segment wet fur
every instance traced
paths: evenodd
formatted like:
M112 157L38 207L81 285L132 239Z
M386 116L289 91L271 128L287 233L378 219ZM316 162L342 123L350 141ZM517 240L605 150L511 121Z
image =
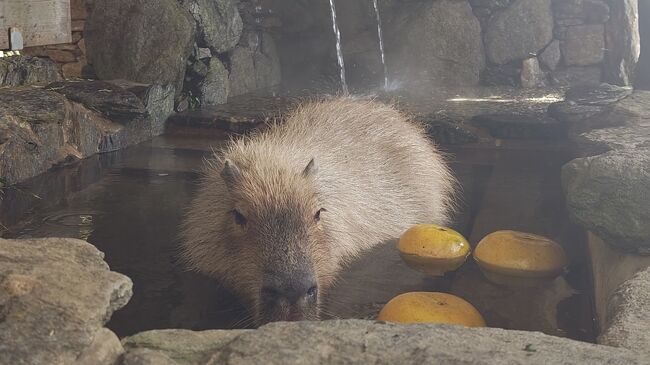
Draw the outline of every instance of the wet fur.
M341 97L305 103L293 111L283 123L273 125L261 132L232 141L214 155L209 163L182 227L182 257L191 268L219 280L241 294L255 312L259 312L259 292L268 269L292 272L311 270L315 273L320 287L326 290L344 265L375 245L397 237L412 225L419 223L448 224L451 210L454 181L440 154L418 125L391 106L370 100ZM226 159L239 168L239 182L229 189L222 176ZM251 217L250 227L244 230L234 224L232 212L234 207ZM312 213L321 208L326 209L319 224L312 223ZM305 176L302 172L313 157L316 169Z

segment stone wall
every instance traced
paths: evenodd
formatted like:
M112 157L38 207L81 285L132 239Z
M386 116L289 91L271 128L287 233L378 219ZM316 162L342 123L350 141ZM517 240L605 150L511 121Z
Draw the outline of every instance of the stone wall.
M29 47L24 49L24 54L32 56L43 57L49 58L54 61L65 78L77 78L88 75L89 70L85 69L86 63L86 49L83 31L84 31L85 22L87 17L86 4L86 0L70 0L71 11L72 27L72 43L34 47Z
M628 85L638 58L637 0L443 0L429 1L380 0L379 5L382 20L389 77L398 82L425 82L437 86L448 86L482 84L532 87L548 85L568 86L606 80L613 84ZM278 37L283 69L300 79L320 77L326 79L336 79L338 70L335 57L334 38L328 4L326 0L310 7L297 0L275 0L270 5L282 24ZM383 78L374 11L371 0L338 0L336 4L348 81L353 84L377 85Z

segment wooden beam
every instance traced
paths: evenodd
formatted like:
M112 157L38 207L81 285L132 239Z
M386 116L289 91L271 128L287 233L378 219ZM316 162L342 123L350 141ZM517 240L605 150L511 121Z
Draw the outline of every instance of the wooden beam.
M68 43L72 42L71 31L70 0L0 0L0 49L9 49L10 45L9 38L9 28L15 27L20 30L23 36L24 46L28 47L64 43Z

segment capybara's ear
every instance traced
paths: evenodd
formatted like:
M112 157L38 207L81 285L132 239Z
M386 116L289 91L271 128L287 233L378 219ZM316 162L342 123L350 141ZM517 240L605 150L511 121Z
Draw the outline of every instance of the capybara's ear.
M303 176L306 177L313 175L317 172L317 166L316 166L314 158L312 158L309 162L307 166L305 168L302 173Z
M241 176L241 172L237 166L230 160L226 159L224 162L224 167L221 173L221 176L229 189L232 189L240 180Z

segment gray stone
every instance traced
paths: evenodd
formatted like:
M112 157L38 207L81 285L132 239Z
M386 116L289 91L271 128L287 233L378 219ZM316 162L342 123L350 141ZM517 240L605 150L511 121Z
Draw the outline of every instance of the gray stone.
M650 127L626 126L604 128L594 129L575 137L580 147L588 153L593 154L601 154L611 150L641 150L650 149Z
M650 331L648 331L650 324L650 268L639 272L632 278L621 285L608 303L607 314L607 324L603 332L598 339L599 343L610 346L622 347L644 353L650 357L650 350L647 345L650 343Z
M144 348L140 349L134 349L127 352L122 358L121 365L177 365L178 363L171 359L163 353L156 351Z
M74 239L47 238L28 240L0 240L0 307L3 311L0 326L0 364L73 364L93 344L97 336L103 336L101 329L113 312L126 304L132 295L132 282L125 276L111 271L103 259L103 254L87 242Z
M418 118L419 121L425 124L427 135L438 144L447 145L454 145L477 142L479 141L478 131L473 127L466 124L461 121L443 120L434 116L426 116L428 117Z
M198 48L197 57L199 59L210 58L212 57L212 53L210 49L208 48Z
M279 84L280 80L280 63L278 54L272 37L268 34L262 34L260 43L249 43L245 46L237 46L232 52L230 58L230 74L229 78L230 88L229 96L235 96L245 94L253 91L270 87Z
M539 60L542 66L548 68L546 69L554 70L556 69L561 59L560 42L559 40L553 40L544 50L539 56Z
M555 13L556 19L561 21L570 19L579 20L589 23L593 23L597 24L606 22L609 18L609 6L601 0L555 0L553 4L553 9Z
M633 90L631 87L621 87L604 83L596 87L590 86L575 87L568 90L567 91L565 96L566 100L575 102L584 105L607 105L615 103L627 97L632 94Z
M386 60L391 77L409 83L420 83L437 87L446 86L473 85L478 83L481 71L485 66L480 24L467 1L442 0L420 3L413 3L399 9L398 17L390 32L386 32Z
M96 332L93 341L75 361L75 365L98 365L102 364L107 365L115 365L124 351L119 339L113 332L105 328L102 328Z
M214 53L223 53L233 49L239 40L243 29L243 23L238 10L233 0L180 0L183 7L188 10L196 22L198 30L198 46L208 48Z
M569 124L573 124L581 122L605 112L605 108L601 106L587 105L582 105L574 102L562 101L549 105L548 110L548 114L552 117Z
M88 60L99 78L105 80L122 79L151 84L174 84L176 95L180 94L185 74L186 61L192 49L195 24L190 15L174 0L151 1L147 0L94 0L84 33Z
M532 88L545 85L545 73L541 69L538 62L537 58L529 58L524 60L522 64L521 77L521 86L524 88Z
M498 64L504 64L514 60L526 59L531 55L535 55L548 44L550 43L553 37L553 18L550 0L517 0L508 8L496 14L490 21L485 32L486 53L491 61Z
M491 364L622 364L647 364L648 358L629 350L596 345L554 337L535 332L511 331L494 328L476 328L470 329L459 326L441 325L409 325L387 324L357 320L341 321L274 323L253 331L242 333L215 353L208 364L270 364L406 364L442 363L451 365L470 364L484 365Z
M145 349L156 351L181 364L204 364L210 357L213 352L221 348L239 335L246 332L246 330L209 330L196 332L188 330L153 330L144 332L125 338L122 342L125 349L130 353L135 349Z
M37 57L23 56L18 57L0 58L0 87L30 85L43 86L55 81L60 81L62 77L55 63L51 60Z
M604 68L605 80L612 84L627 86L633 84L635 70L640 54L640 39L638 17L638 0L612 0L609 2L610 8L610 20L606 23L605 34L607 52L605 56Z
M212 58L208 67L208 71L204 78L199 85L200 99L201 106L206 106L223 104L227 102L229 91L229 85L228 72L221 62L216 58Z
M564 62L568 66L587 66L599 63L603 60L604 54L604 26L599 24L593 24L589 25L581 25L569 27L564 40L561 44L561 50Z
M597 66L588 66L586 67L570 67L559 69L557 69L551 73L550 81L553 86L564 87L570 87L586 85L597 85L601 83L602 75L601 67Z
M562 179L570 214L574 220L600 237L611 246L634 252L650 251L650 227L647 223L650 219L650 154L650 149L627 150L611 151L601 155L573 160L562 168Z

